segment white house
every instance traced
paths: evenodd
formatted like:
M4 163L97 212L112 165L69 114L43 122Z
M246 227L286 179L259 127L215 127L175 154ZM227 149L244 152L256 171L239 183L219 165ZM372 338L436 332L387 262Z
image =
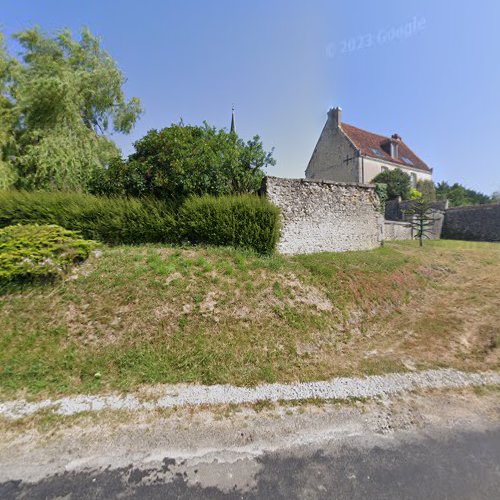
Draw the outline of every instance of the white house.
M412 186L415 186L418 180L432 180L432 169L411 150L397 134L387 137L366 131L342 122L341 117L341 109L337 107L328 111L328 118L312 155L305 173L307 179L325 180L362 183L370 183L375 176L384 170L399 168L409 174L411 178Z

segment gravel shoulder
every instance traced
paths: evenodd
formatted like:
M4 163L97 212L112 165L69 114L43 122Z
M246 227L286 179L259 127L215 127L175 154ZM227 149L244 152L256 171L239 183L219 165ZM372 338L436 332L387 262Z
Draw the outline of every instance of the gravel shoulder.
M61 399L30 402L23 400L7 401L0 404L0 416L14 419L29 416L41 411L50 411L57 415L69 416L88 411L132 411L166 409L184 406L239 404L262 402L293 401L312 399L331 399L340 400L384 396L412 390L452 388L500 384L500 374L495 372L468 373L450 369L403 373L398 373L360 378L336 378L328 381L288 384L268 384L250 388L227 385L178 385L149 388L147 395L124 395L115 394L107 395L66 397Z

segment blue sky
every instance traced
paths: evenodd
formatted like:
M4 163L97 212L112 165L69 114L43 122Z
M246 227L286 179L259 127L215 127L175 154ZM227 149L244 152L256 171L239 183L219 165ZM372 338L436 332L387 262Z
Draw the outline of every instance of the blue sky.
M131 135L114 137L125 155L132 151L132 143L150 129L165 127L182 117L185 123L200 123L204 120L219 127L229 127L232 103L236 108L237 130L245 139L259 133L266 147L274 147L278 165L269 172L277 176L302 177L330 107L341 105L344 121L380 134L398 133L435 171L435 180L456 181L487 193L500 189L500 162L496 150L500 143L500 29L500 2L494 0L476 2L428 1L318 1L268 0L237 1L101 0L0 0L0 26L7 35L35 24L48 31L68 26L76 32L84 25L102 37L104 47L113 55L128 78L126 94L141 97L145 112Z

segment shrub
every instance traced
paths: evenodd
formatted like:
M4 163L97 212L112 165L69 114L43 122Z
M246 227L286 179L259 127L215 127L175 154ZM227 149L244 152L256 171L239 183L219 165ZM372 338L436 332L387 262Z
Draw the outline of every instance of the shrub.
M175 218L172 207L157 200L147 199L136 199L99 197L81 193L4 191L0 193L0 227L16 224L56 224L70 230L76 230L86 238L98 240L110 244L135 244L149 242L174 242L177 236Z
M98 172L89 188L95 194L141 196L150 195L162 200L169 199L183 200L192 195L201 195L208 194L217 196L258 192L267 167L276 164L271 152L265 152L262 142L258 136L246 142L233 132L228 132L223 129L219 130L205 123L201 126L193 126L180 123L160 130L152 130L134 144L135 152L126 160L117 160L110 162L109 167Z
M266 200L255 195L248 195L213 197L206 195L205 196L188 198L180 209L179 224L183 238L194 244L204 244L230 246L252 249L261 254L270 254L274 251L279 235L279 209Z
M371 182L376 184L379 183L383 183L387 185L387 193L388 199L393 199L399 196L404 200L409 199L411 184L411 179L409 175L398 168L395 169L383 171L376 176Z
M82 239L76 232L70 231L55 225L16 225L0 229L0 289L9 283L51 279L58 276L65 272L70 266L87 258L90 252L95 246L95 242Z

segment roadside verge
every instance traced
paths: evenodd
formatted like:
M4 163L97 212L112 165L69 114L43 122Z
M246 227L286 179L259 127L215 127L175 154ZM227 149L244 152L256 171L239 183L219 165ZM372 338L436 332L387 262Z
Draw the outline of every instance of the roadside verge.
M51 410L57 415L69 416L88 411L114 410L137 411L190 406L255 403L261 401L296 401L310 399L335 400L376 397L423 389L447 389L489 385L500 385L500 374L495 372L469 373L451 369L442 369L405 373L395 373L379 376L370 376L363 378L335 378L328 381L288 384L267 384L254 387L240 387L229 385L174 385L158 387L153 396L145 399L132 394L122 395L117 394L67 397L59 399L48 399L36 402L17 400L0 403L0 416L12 419L17 419L32 415L41 410Z

